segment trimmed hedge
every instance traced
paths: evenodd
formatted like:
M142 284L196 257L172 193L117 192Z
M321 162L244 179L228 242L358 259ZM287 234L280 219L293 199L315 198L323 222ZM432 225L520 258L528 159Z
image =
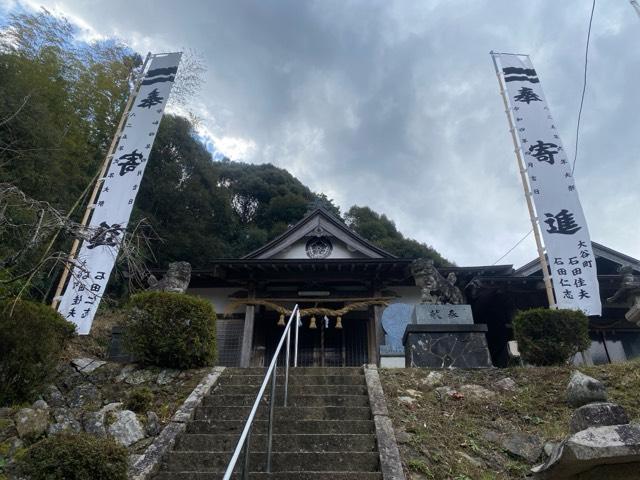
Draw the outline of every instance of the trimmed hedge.
M129 303L127 317L124 327L124 346L141 363L173 368L185 369L213 365L216 358L216 315L213 306L209 301L193 296L183 294L166 292L145 292L132 297Z
M13 300L0 301L0 405L9 405L14 403L31 402L53 373L66 344L75 335L75 325L67 321L48 305L22 300L17 301L12 315Z
M514 335L518 343L518 347L524 361L530 364L544 366L565 364L577 353L588 348L590 344L588 332L588 317L580 311L572 310L537 308L518 312L513 321Z
M127 448L108 437L99 437L86 433L61 433L38 442L31 447L17 460L17 468L20 474L32 480L127 480L128 456Z

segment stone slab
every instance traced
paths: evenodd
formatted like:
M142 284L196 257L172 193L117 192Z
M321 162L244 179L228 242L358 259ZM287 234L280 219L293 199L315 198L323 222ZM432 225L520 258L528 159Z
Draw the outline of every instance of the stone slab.
M384 480L405 480L401 459L394 432L392 422L388 415L388 411L384 394L379 377L378 370L375 365L365 365L364 370L368 390L372 416L374 420L380 463L380 468Z
M472 313L471 306L464 304L459 305L451 304L416 304L412 314L412 323L417 324L449 324L456 325L458 324L469 325L474 323Z
M405 368L406 366L405 361L404 348L401 356L393 355L381 355L380 360L380 368Z
M591 478L586 473L599 468L610 468L615 465L630 464L640 465L640 426L632 424L588 428L572 435L556 446L548 460L543 464L533 468L534 478L549 480L563 479L584 478ZM598 478L634 478L632 477L603 476Z
M438 368L488 368L493 367L486 339L486 325L447 325L443 326L425 325L409 325L403 339L405 346L405 359L407 367Z

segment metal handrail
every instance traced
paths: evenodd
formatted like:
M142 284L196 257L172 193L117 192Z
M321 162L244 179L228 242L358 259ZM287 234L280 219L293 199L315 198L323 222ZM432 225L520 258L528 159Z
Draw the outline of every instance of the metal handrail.
M273 427L275 400L278 357L286 338L285 380L284 389L284 406L287 407L289 368L291 326L294 319L296 324L294 352L294 367L297 367L298 341L298 332L300 317L298 305L296 304L286 325L258 393L230 461L222 480L229 480L244 447L244 460L242 476L243 480L248 479L249 471L250 437L254 419L270 378L272 382L270 399L267 444L267 457L266 472L271 473L271 462Z

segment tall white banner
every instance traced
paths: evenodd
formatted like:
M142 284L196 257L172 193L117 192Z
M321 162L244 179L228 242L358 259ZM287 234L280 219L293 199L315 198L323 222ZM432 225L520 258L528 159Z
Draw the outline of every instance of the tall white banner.
M58 310L65 318L76 324L79 334L88 334L95 314L114 266L151 150L176 74L182 53L171 53L152 56L124 124L122 133L113 153L110 166L106 173L89 225L90 237L83 241L68 283L61 299Z
M589 315L601 315L601 305L595 260L585 217L580 202L571 167L548 106L538 77L528 56L508 54L494 54L510 106L511 114L518 138L538 221L546 249L556 301L558 308L578 309Z

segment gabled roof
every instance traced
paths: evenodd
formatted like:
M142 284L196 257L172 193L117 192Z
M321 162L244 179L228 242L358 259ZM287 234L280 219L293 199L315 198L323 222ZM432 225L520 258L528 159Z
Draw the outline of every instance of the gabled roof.
M596 259L601 258L609 261L620 266L631 266L638 273L640 273L640 260L634 258L616 251L601 244L591 241L594 254ZM537 258L519 268L512 274L515 276L530 276L541 272L540 260Z
M317 208L311 212L281 235L263 246L243 257L245 259L266 259L270 258L304 237L321 231L342 241L349 247L355 249L369 258L396 258L395 256L376 246L347 227L341 220L322 208Z

